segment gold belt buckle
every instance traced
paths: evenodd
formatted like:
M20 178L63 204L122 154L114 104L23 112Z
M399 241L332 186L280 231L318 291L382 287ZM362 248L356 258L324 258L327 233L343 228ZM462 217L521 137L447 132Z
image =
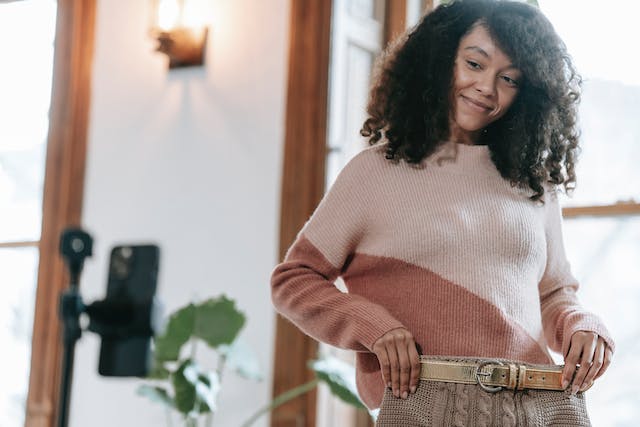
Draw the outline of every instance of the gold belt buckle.
M479 364L476 370L475 377L478 385L484 390L491 393L495 393L502 390L504 388L501 386L488 386L481 382L480 377L489 377L491 374L487 372L481 372L482 368L489 365L494 365L505 366L502 362L496 360L494 361L486 361Z

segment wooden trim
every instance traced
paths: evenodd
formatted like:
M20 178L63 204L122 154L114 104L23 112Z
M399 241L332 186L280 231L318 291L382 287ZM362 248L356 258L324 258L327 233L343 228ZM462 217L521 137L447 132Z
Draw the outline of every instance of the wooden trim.
M422 0L422 5L423 13L425 14L429 12L433 11L433 0Z
M572 218L588 216L599 217L624 216L629 215L640 215L640 203L632 202L619 202L613 205L591 206L565 207L562 210L564 218Z
M385 36L384 44L385 46L394 39L405 32L406 27L407 4L406 0L387 0L386 3L385 13L384 38Z
M0 249L7 248L31 247L38 247L40 242L38 241L17 241L15 242L4 242L0 243Z
M325 187L325 162L327 146L327 122L331 11L332 1L291 0L289 63L289 77L287 93L286 121L281 206L279 259L283 259L286 251L323 196ZM314 374L307 366L307 361L317 357L317 342L303 334L292 324L277 315L275 346L273 395L277 395L314 378ZM271 415L271 427L315 427L317 394L314 390L277 408Z
M67 225L80 225L86 152L87 126L89 116L91 69L94 35L96 0L58 0L53 79L43 201L43 217L32 345L32 354L26 420L26 427L51 427L55 425L59 396L62 349L58 317L58 299L60 292L68 287L65 268L58 254L59 238L61 232Z
M423 9L425 14L432 11L434 7L434 0L423 0Z

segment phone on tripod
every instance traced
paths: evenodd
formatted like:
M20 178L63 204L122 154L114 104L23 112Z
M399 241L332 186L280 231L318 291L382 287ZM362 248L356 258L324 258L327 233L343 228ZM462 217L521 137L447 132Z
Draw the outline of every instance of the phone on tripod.
M110 255L107 291L104 301L106 310L111 310L112 316L121 318L113 323L121 322L119 327L108 333L102 334L98 374L105 376L145 376L151 367L151 333L140 333L141 329L150 328L154 299L156 291L159 262L159 246L150 245L125 245L113 247ZM121 308L126 307L128 312Z

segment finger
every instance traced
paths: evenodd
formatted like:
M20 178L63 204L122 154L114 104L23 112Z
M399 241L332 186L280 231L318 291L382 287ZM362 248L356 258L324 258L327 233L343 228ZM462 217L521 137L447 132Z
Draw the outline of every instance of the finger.
M380 347L377 352L376 355L380 364L383 381L387 388L391 388L391 384L390 363L389 358L387 352L386 347Z
M392 390L395 397L400 397L400 381L399 366L397 350L394 342L389 342L386 348L389 359L390 377Z
M596 346L591 366L585 377L579 391L584 391L592 385L594 379L596 374L598 373L602 366L604 359L605 344L603 339L599 338Z
M396 341L396 346L398 354L400 378L400 396L404 399L408 398L409 389L409 385L412 367L411 366L411 362L408 353L408 347L407 343L408 339L405 335L404 337L398 337Z
M563 371L563 375L562 386L565 390L571 382L573 378L575 372L576 366L579 360L580 354L580 350L578 345L574 345L574 341L572 341L567 355L565 358L565 366Z
M409 391L414 394L418 387L421 370L420 357L416 346L413 340L409 343L408 350L409 356L412 368L411 370L410 385Z
M572 393L575 394L582 387L584 379L591 366L594 356L595 348L597 343L597 339L595 335L592 338L582 342L582 347L580 363L580 367L577 372L572 384Z
M597 374L594 379L598 379L608 368L611 362L612 358L612 351L608 345L605 348L603 365Z

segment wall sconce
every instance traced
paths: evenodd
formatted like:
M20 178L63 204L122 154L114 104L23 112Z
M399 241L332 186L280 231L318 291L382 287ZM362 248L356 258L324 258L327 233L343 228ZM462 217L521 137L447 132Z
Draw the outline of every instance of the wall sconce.
M169 69L173 68L203 65L205 49L208 32L208 28L203 21L203 15L202 0L153 0L151 34L158 42L156 51L166 54L169 59Z

